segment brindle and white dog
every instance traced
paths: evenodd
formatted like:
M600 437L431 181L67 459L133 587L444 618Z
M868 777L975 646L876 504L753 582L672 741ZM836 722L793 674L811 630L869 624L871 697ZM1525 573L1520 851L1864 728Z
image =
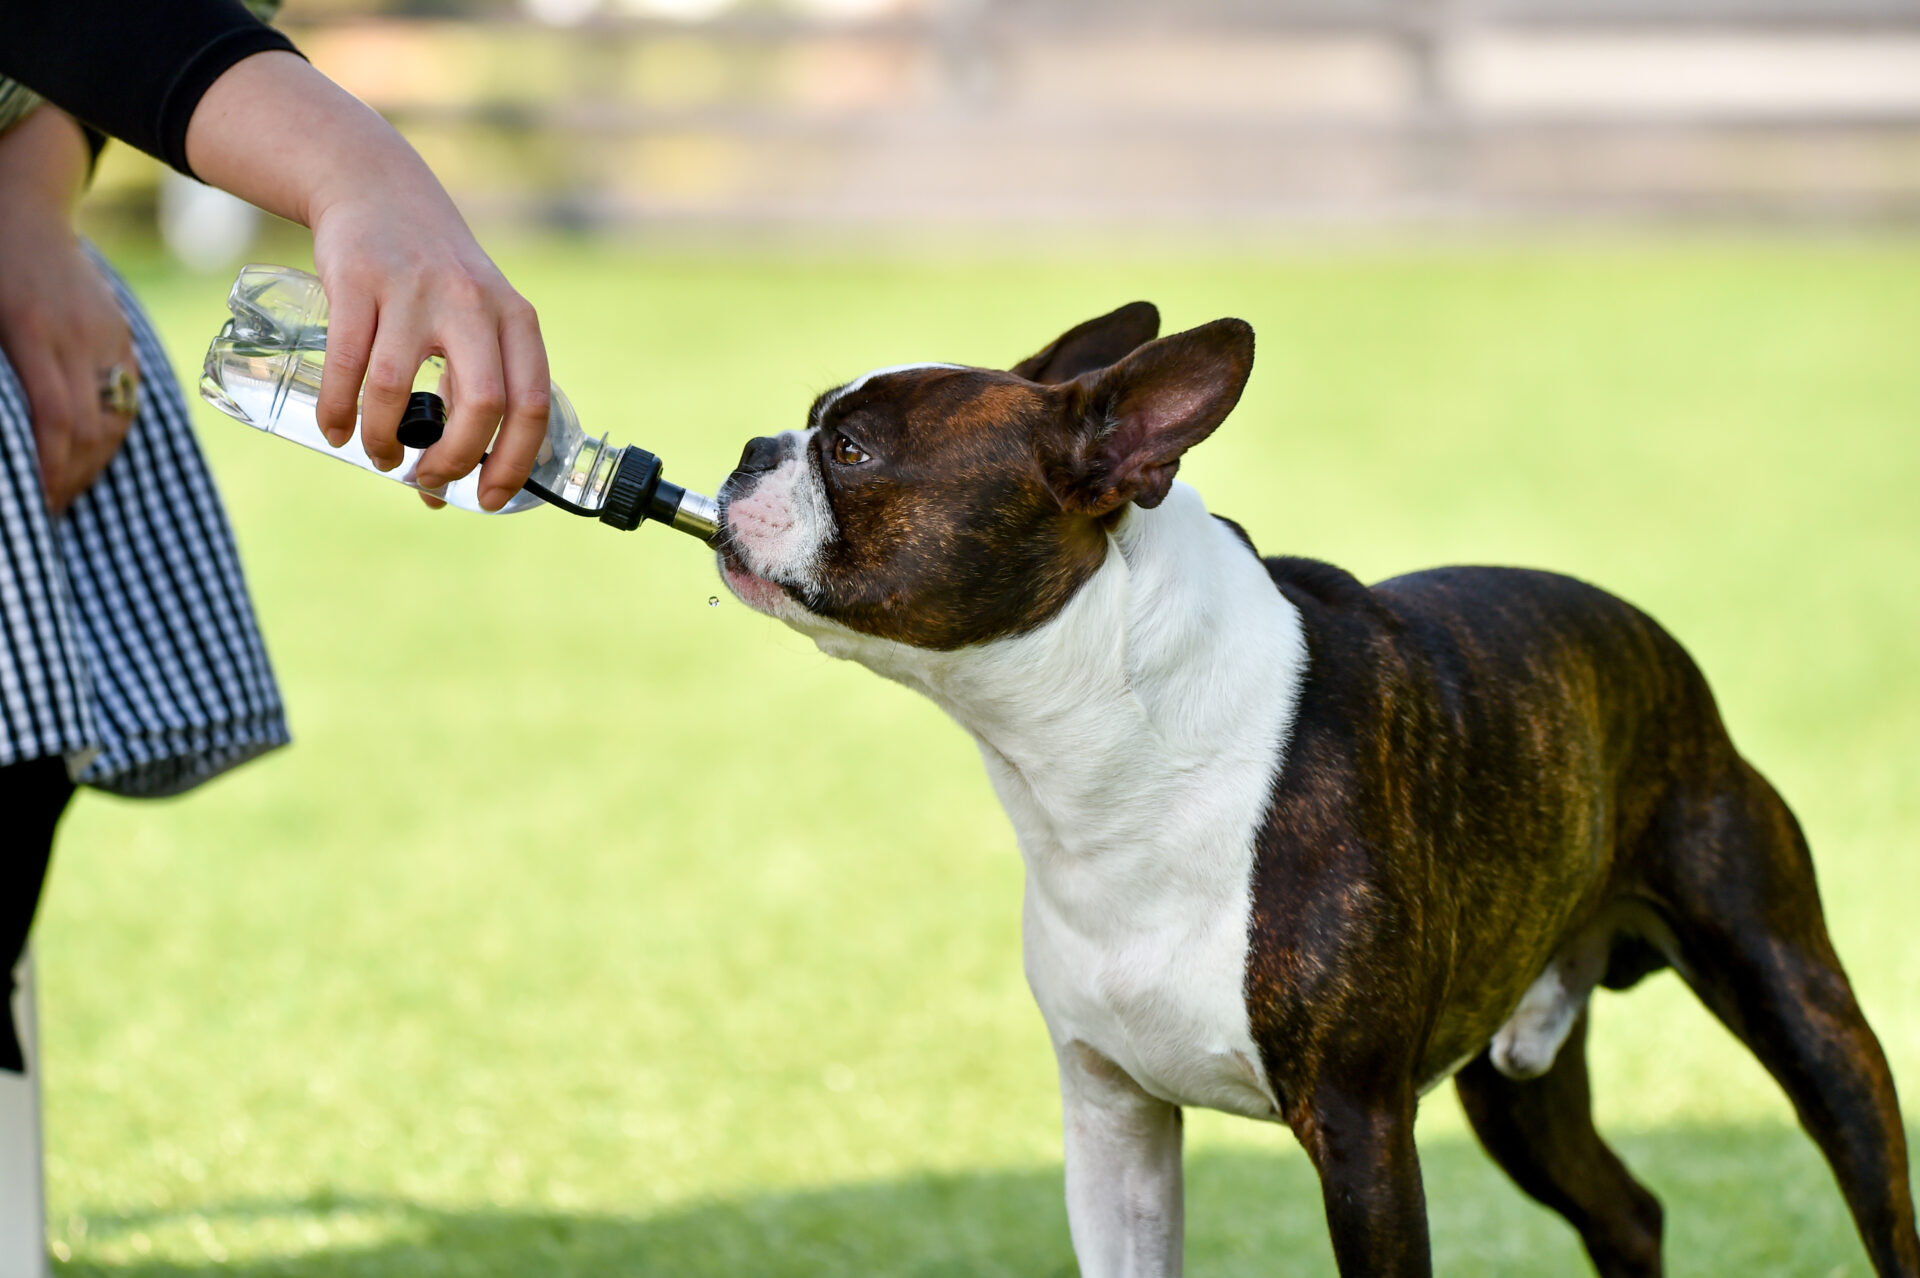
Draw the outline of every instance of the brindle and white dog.
M1222 423L1253 367L1253 332L1229 319L1156 341L1158 314L1142 302L1081 326L1008 372L936 364L880 369L819 398L804 429L752 442L723 490L719 567L736 595L846 657L929 695L973 735L1018 836L1027 871L1024 963L1057 1053L1064 1105L1068 1220L1085 1275L1176 1274L1182 1244L1181 1105L1200 1105L1290 1125L1316 1165L1342 1275L1429 1273L1425 1206L1413 1134L1417 1096L1451 1075L1481 1141L1524 1190L1567 1217L1603 1275L1660 1273L1662 1211L1593 1129L1584 1044L1588 995L1671 965L1778 1079L1834 1169L1878 1274L1920 1277L1905 1141L1890 1072L1828 941L1805 841L1787 806L1732 746L1703 677L1678 644L1640 611L1579 581L1538 572L1452 567L1365 586L1338 568L1299 559L1260 559L1240 529L1173 478L1182 455Z

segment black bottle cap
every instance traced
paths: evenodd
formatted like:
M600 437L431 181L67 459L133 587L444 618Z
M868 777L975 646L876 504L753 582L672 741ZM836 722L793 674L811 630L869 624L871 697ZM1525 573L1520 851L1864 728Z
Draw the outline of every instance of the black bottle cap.
M660 482L662 464L656 456L636 446L629 446L623 450L599 516L602 522L624 531L635 529L648 512L648 507Z
M437 394L422 391L411 393L396 432L396 440L405 447L412 449L424 449L438 442L443 434L447 413L445 402Z

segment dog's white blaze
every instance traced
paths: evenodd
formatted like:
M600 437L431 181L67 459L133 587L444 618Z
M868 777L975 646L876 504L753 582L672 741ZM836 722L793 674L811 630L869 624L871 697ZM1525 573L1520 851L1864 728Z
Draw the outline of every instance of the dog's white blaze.
M873 369L829 393L822 401L817 411L822 417L826 410L839 400L861 389L877 378L896 373L929 369L957 369L965 366L940 362L920 362L891 365Z
M1253 842L1283 761L1307 661L1300 617L1242 541L1210 515L1193 489L1178 483L1155 510L1132 509L1115 533L1105 563L1054 619L1028 634L952 652L934 652L864 636L815 618L791 619L830 655L850 658L929 695L973 734L1017 834L1028 872L1023 928L1028 980L1066 1067L1080 1043L1112 1061L1154 1097L1262 1118L1276 1118L1276 1101L1251 1035L1244 993L1252 896Z

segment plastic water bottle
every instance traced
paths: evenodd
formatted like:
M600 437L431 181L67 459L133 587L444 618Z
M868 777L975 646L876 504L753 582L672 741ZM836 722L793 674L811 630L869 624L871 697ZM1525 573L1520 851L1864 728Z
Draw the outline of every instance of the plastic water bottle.
M328 305L318 278L289 267L253 264L242 268L229 297L230 317L208 349L201 386L202 398L240 421L476 513L511 514L548 504L628 530L649 518L710 542L717 530L717 509L712 499L663 481L660 459L637 446L612 447L582 430L575 410L557 386L553 387L548 430L529 480L498 512L485 512L478 502L478 469L449 484L428 488L415 480L420 453L440 438L447 408L439 393L443 369L437 358L423 366L397 434L405 458L393 471L380 471L361 446L358 429L344 446L333 448L317 425L316 406L325 360Z

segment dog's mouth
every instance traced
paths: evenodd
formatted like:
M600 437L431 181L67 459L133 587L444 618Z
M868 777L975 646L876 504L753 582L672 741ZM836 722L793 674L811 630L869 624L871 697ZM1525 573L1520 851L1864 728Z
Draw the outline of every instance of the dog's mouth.
M723 582L734 595L756 611L773 614L783 605L790 605L789 593L777 582L753 571L734 541L727 508L732 486L731 482L723 486L720 496L718 516L718 532L713 542L718 566Z
M775 581L755 574L731 549L722 549L718 556L721 575L729 590L744 603L758 611L771 613L790 600L787 592Z
M720 574L726 587L747 606L798 627L819 617L824 600L803 583L780 579L790 574L777 567L769 569L780 576L764 574L755 568L751 534L736 525L735 503L751 496L757 476L746 476L737 470L721 485L717 498L717 533L711 542Z

